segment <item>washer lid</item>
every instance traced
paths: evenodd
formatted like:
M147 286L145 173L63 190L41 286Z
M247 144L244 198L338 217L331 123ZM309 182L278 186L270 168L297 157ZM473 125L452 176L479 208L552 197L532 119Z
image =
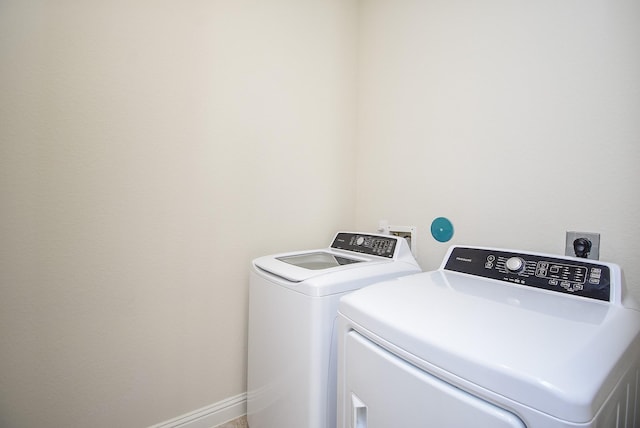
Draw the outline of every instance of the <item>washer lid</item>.
M307 269L316 270L322 270L350 264L364 262L360 259L356 259L338 255L323 251L316 251L314 252L301 254L297 254L286 256L276 257L276 259L289 264Z
M611 303L571 296L440 270L401 278L393 282L378 283L342 297L339 312L364 334L383 345L387 342L401 349L412 362L462 387L473 383L475 390L486 389L540 411L564 420L583 423L592 419L622 374L639 356L640 313Z
M289 253L285 253L277 255L260 257L254 260L253 263L257 268L276 276L295 283L302 282L314 277L334 272L338 272L363 263L371 263L375 259L349 255L326 249ZM379 260L383 262L387 260Z

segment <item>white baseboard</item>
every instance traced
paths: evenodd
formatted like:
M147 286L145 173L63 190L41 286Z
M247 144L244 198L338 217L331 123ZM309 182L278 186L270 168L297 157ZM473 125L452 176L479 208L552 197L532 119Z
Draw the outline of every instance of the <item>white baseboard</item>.
M234 419L242 416L246 414L247 402L247 394L243 393L238 395L204 407L161 423L154 425L148 428L212 428Z

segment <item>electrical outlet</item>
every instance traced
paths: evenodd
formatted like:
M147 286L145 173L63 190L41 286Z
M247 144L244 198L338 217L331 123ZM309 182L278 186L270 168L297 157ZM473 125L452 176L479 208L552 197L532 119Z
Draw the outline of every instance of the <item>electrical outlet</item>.
M417 258L417 228L414 226L397 226L385 224L381 222L380 225L383 232L390 235L402 237L406 240L410 248L414 258Z
M565 255L574 257L578 257L599 260L600 234L598 233L567 231L566 234Z

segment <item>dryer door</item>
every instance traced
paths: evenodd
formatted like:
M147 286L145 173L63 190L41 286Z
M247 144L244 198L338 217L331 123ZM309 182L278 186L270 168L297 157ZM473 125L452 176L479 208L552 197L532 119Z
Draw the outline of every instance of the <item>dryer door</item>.
M437 427L458 428L481 427L504 428L525 428L524 423L515 415L449 384L401 359L354 331L347 334L343 349L344 363L344 378L341 383L343 401L340 405L338 428L364 428L417 427L428 428Z

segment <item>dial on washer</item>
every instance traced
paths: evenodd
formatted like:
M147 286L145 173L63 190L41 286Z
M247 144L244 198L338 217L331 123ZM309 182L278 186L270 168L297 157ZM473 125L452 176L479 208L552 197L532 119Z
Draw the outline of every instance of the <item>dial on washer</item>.
M511 257L506 261L505 265L508 271L516 273L521 272L524 270L525 266L525 262L522 258L518 257Z

